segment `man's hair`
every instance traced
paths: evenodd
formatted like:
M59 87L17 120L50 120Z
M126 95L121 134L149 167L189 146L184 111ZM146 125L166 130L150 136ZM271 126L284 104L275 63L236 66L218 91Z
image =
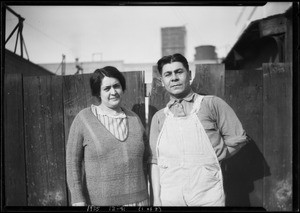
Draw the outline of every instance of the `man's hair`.
M111 66L107 66L105 67L100 69L96 69L90 78L90 84L92 95L98 98L100 98L100 90L102 83L103 78L106 76L106 77L110 77L118 79L122 87L122 90L125 91L126 89L126 82L125 78L121 72L116 68Z
M181 62L187 71L189 71L189 65L187 59L182 55L178 53L176 53L172 55L165 56L158 60L157 65L158 70L161 76L162 72L162 69L165 64L168 64L174 62Z

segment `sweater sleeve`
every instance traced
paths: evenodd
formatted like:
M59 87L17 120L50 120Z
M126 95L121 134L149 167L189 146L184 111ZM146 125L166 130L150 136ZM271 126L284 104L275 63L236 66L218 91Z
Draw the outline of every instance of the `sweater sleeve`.
M211 104L212 104L213 113L216 119L218 128L223 139L225 144L228 148L228 155L232 155L235 153L248 142L248 139L245 131L241 123L233 109L228 105L225 101L218 97L214 97Z
M83 147L83 143L82 124L80 120L80 117L77 115L73 121L70 128L67 144L66 151L66 162L67 178L67 182L71 195L71 202L74 203L82 202L86 202L83 191L82 178L82 166L84 150Z

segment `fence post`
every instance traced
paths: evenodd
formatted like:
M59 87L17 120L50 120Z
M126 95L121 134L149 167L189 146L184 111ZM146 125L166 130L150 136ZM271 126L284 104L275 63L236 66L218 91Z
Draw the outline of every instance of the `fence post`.
M4 131L4 152L5 182L5 206L27 206L26 173L24 136L23 103L22 75L20 74L6 74L4 84Z
M24 112L26 155L28 198L28 206L65 206L67 202L66 197L66 185L65 174L64 151L65 153L64 144L63 119L62 88L62 77L58 76L36 76L32 77L24 77Z
M263 151L263 124L262 120L263 112L263 104L262 99L263 91L262 87L263 79L262 70L225 70L225 100L234 110L242 124L248 136L252 139L250 143L244 147L234 156L228 159L223 162L225 179L224 183L227 194L226 197L227 205L232 206L262 206L263 192L263 178L270 173L266 171L268 167L262 153Z
M264 135L263 139L264 143L264 155L270 167L271 176L264 179L264 207L269 211L292 211L292 155L293 157L292 148L292 83L291 64L285 64L263 64L263 75L264 93L263 97L264 101L263 112L263 125Z
M197 64L196 66L196 70L194 79L192 83L192 87L194 91L194 92L202 94L215 95L221 98L225 97L224 96L225 87L224 83L225 69L225 65L223 64Z

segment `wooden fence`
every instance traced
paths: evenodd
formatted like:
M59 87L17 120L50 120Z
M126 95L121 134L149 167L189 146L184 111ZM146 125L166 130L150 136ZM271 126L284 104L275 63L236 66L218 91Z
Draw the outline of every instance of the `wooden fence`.
M97 101L91 95L89 85L89 78L91 74L78 75L74 76L45 76L23 77L17 74L5 75L5 128L4 132L5 136L4 140L5 158L5 205L10 206L65 206L69 205L68 191L66 183L65 152L65 148L70 126L76 114L82 109ZM128 83L123 102L125 107L137 113L145 124L144 95L144 72L126 72L124 75Z
M222 169L224 173L224 184L226 195L226 202L228 206L263 206L268 210L283 211L292 209L292 95L291 65L287 64L264 64L262 70L225 70L224 64L197 65L192 87L195 92L220 96L235 110L252 142L244 147L236 155L222 163ZM96 101L90 96L89 81L90 74L71 76L55 76L23 77L19 75L6 75L5 80L5 117L4 141L5 155L5 201L7 206L64 206L69 205L69 200L65 174L65 144L71 123L78 112ZM156 68L154 68L152 88L149 106L149 125L145 121L145 96L144 76L143 72L124 72L128 85L124 100L125 107L134 111L140 116L144 124L149 126L154 113L165 106L169 98L159 79Z

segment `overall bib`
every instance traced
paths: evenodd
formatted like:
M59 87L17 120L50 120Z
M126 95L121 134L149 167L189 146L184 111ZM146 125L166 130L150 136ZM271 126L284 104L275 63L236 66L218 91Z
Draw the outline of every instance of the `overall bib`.
M167 115L161 131L158 137L156 149L157 153L159 170L160 175L161 197L162 206L225 206L225 198L223 186L223 180L222 173L218 159L207 135L197 115L200 108L203 96L198 96L194 103L193 108L190 114L184 117L175 117L167 106L163 112Z

